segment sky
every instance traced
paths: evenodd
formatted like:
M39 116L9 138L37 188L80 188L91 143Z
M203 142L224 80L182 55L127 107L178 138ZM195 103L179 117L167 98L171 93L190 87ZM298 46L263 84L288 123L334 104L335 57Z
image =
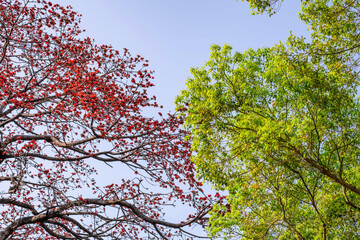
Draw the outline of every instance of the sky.
M159 104L164 105L165 112L174 111L175 107L173 103L175 98L185 86L186 79L190 76L190 67L202 67L209 58L209 49L212 44L222 45L227 44L231 45L234 51L244 51L250 48L270 47L281 41L285 41L291 31L296 35L309 35L304 24L298 18L297 14L300 10L299 1L289 0L283 3L279 12L271 17L267 15L251 15L247 3L234 0L183 0L179 1L169 0L64 0L56 0L63 5L72 5L74 10L82 14L82 22L81 27L86 30L83 36L95 39L96 44L104 44L111 45L116 49L128 48L133 55L139 54L149 60L149 68L155 71L154 88L149 92L157 97ZM107 176L119 176L117 167L112 169L106 168ZM175 221L180 212L173 213ZM113 177L108 178L102 181L114 181ZM200 235L205 235L199 231Z
M193 67L201 67L209 57L209 49L212 44L222 45L227 44L231 45L234 51L243 51L249 48L271 47L280 41L285 41L291 31L297 35L308 35L305 25L297 18L297 13L300 9L299 1L288 0L283 3L279 12L271 17L267 15L251 15L247 3L234 0L183 0L179 1L169 0L69 0L57 0L60 4L73 6L74 10L82 14L82 28L86 29L84 35L95 39L96 43L111 45L117 49L128 48L133 55L139 54L150 61L150 69L155 70L155 86L150 93L156 95L159 103L165 106L165 111L173 111L175 107L173 103L180 90L185 88L186 79L190 76L189 70Z

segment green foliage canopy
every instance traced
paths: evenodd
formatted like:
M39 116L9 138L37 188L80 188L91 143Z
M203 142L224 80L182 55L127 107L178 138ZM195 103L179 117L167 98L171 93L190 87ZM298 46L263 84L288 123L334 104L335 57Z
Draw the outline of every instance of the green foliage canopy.
M216 189L228 191L227 204L218 204L213 209L209 228L210 235L249 239L360 239L360 129L359 74L360 2L351 0L303 0L300 17L312 31L310 40L290 35L286 43L281 43L273 47L233 53L230 46L212 46L210 58L202 68L191 69L192 77L187 80L186 88L177 98L176 103L186 116L185 126L192 134L194 156L193 160L197 166L200 176L212 183ZM272 4L279 1L250 1L251 7L270 12Z

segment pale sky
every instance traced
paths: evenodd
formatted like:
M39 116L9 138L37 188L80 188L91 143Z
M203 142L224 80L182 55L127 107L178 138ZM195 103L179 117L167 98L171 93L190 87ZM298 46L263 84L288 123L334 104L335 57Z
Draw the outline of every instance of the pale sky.
M56 0L60 3L73 6L75 10L83 15L81 26L86 30L85 35L95 39L98 44L107 44L119 49L128 48L133 55L139 54L150 61L150 69L155 70L155 85L151 93L157 96L159 103L163 105L167 111L172 111L174 107L173 102L175 97L185 86L186 79L190 76L189 71L191 67L201 67L209 57L209 49L212 44L222 45L227 44L233 46L234 51L243 51L249 48L269 47L281 41L285 41L291 31L296 34L301 35L306 34L306 27L297 17L297 13L300 9L299 1L288 0L283 3L280 11L272 17L265 15L251 15L247 3L234 0L184 0L178 1L168 0L64 0Z
M117 49L128 48L131 53L135 55L139 54L149 60L149 69L155 70L155 86L150 93L157 96L158 103L164 105L166 112L174 110L174 99L181 89L184 89L186 80L190 75L189 71L191 67L201 67L209 57L209 49L212 44L228 44L232 46L234 51L243 51L249 48L269 47L281 41L285 41L291 31L298 35L308 35L305 25L297 19L297 13L300 9L299 1L288 0L283 3L280 12L271 17L264 15L251 15L247 4L233 0L183 0L179 1L169 0L56 0L56 2L66 5L72 5L75 11L79 12L83 15L81 28L86 29L85 35L95 39L97 44L108 44ZM120 176L119 169L115 167L105 169L108 179L100 179L100 181L115 181L114 176ZM185 212L175 208L172 212L172 221L176 221ZM200 231L199 235L206 235Z

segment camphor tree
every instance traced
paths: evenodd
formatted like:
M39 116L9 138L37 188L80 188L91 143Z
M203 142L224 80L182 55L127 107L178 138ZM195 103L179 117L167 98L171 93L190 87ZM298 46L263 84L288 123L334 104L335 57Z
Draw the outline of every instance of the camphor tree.
M191 69L192 77L187 82L187 87L176 100L179 108L184 110L186 128L192 133L194 154L193 158L202 176L219 189L228 190L227 203L214 205L208 228L213 235L224 234L227 238L245 239L360 239L360 124L359 79L360 2L351 0L303 0L300 17L311 29L311 40L290 35L286 43L281 43L271 48L250 49L242 53L232 53L231 46L212 46L210 60L201 68ZM253 7L262 6L264 11L272 11L269 6L277 1L252 1Z
M247 0L248 4L249 2L249 7L253 10L252 12L253 14L257 14L267 12L270 16L275 13L279 10L283 1L284 0ZM245 0L241 0L242 2Z
M82 31L79 27L80 16L69 8L41 0L0 0L0 187L0 239L143 239L192 238L192 234L187 232L187 226L205 223L204 217L209 210L211 199L203 194L201 182L195 180L195 170L190 158L190 144L183 139L186 133L179 128L183 118L170 114L166 117L146 117L141 113L144 108L159 109L154 97L148 97L147 89L152 86L152 71L147 70L148 62L139 56L132 56L126 48L122 53L106 45L98 46L89 38L81 39L79 35ZM119 176L113 176L114 182L103 187L97 184L94 162L102 162L105 169L110 164L119 169ZM178 223L168 222L164 212L175 204L189 204L189 217Z

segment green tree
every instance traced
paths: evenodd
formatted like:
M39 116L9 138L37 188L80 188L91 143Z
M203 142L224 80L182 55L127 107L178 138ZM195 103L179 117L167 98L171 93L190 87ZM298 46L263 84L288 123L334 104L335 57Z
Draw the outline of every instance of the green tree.
M249 239L360 239L360 127L359 76L360 2L351 0L303 0L300 18L312 30L310 40L290 35L286 43L281 43L273 47L233 53L230 46L212 46L210 59L204 67L191 69L192 77L187 80L186 89L178 96L176 103L186 116L185 126L192 134L194 161L201 177L213 184L216 189L228 191L227 203L218 204L213 208L209 229L210 235ZM249 1L258 12L266 11L273 14L275 1Z

